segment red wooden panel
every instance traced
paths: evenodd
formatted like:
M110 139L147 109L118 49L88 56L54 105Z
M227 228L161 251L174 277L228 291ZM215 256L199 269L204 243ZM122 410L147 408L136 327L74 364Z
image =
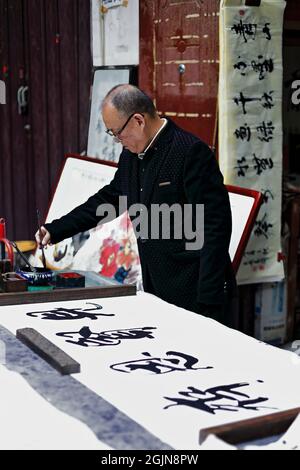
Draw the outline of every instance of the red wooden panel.
M140 28L141 33L140 54L140 86L155 99L158 110L162 113L168 115L181 126L198 135L212 146L214 140L217 102L218 78L218 34L219 2L215 0L190 0L182 1L162 0L152 0L141 3L140 12L141 23ZM180 74L178 68L181 63L185 66L185 72Z

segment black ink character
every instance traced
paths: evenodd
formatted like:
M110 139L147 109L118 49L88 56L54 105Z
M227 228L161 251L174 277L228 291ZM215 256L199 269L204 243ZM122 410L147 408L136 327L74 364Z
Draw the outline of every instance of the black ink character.
M267 204L269 200L270 197L273 201L274 199L273 193L269 190L267 190L261 189L262 195L262 204Z
M272 167L274 166L272 158L258 158L254 152L252 161L255 163L254 168L256 170L256 174L259 175L264 171L274 168Z
M270 256L268 256L270 252L269 248L262 248L262 249L247 251L249 252L245 252L243 259L243 264L246 266L255 266L259 265L260 266L264 266L266 263L270 258ZM252 268L256 271L256 267Z
M246 98L243 93L244 92L240 92L239 97L234 97L233 99L234 103L238 106L241 104L242 106L243 114L247 114L246 108L246 104L249 102L256 101L259 99L255 98Z
M252 59L251 64L253 71L259 73L259 80L263 80L265 77L267 72L268 73L272 73L274 69L274 66L273 61L270 57L270 59L266 59L262 62L253 60ZM263 55L259 55L257 59L263 59Z
M245 177L246 175L246 173L249 168L250 167L246 164L243 164L246 162L246 158L245 157L241 157L243 158L237 160L238 166L235 166L234 169L238 169L237 176L240 176Z
M256 128L258 133L258 139L263 142L268 142L273 139L273 132L275 128L272 124L273 124L272 121L265 123L265 121L264 121Z
M235 24L231 27L231 31L234 31L235 34L241 37L243 37L245 43L247 43L249 38L250 39L255 40L257 29L257 24L251 23L245 23L244 24L242 20L237 24Z
M234 64L233 68L239 70L241 75L244 76L247 74L245 72L248 66L246 62L242 60L241 60ZM240 56L237 57L240 58Z
M129 373L132 371L139 369L146 370L154 373L155 374L162 374L171 372L176 371L195 370L204 369L212 369L212 366L203 367L199 367L195 368L193 367L198 361L197 359L190 355L174 351L169 351L165 354L168 356L174 356L174 358L167 358L151 357L150 353L146 352L141 353L146 357L146 359L142 359L124 362L111 365L110 367L115 370L122 372Z
M269 40L271 40L272 36L271 35L270 29L269 27L270 23L265 23L265 26L263 27L262 32L266 35L266 39Z
M270 109L274 106L272 94L275 92L273 90L268 93L264 93L261 98L260 101L262 102L262 106L266 109Z
M78 331L57 333L56 335L67 338L72 338L73 341L68 339L65 341L70 343L86 347L91 346L99 347L104 346L114 346L120 344L121 340L128 339L137 339L148 338L153 339L154 337L151 331L157 329L154 327L149 327L135 328L115 330L104 331L99 333L93 333L87 326L82 328Z
M96 313L89 313L87 312L98 310L102 310L103 307L101 305L92 303L86 303L96 307L88 309L60 307L43 311L32 312L28 312L27 315L33 317L38 317L38 314L41 314L41 319L50 320L76 320L86 318L88 318L92 320L96 320L99 316L114 316L114 314Z
M182 396L188 398L177 398L163 397L175 403L165 406L164 409L167 409L173 406L183 405L198 409L212 414L216 414L216 411L227 411L236 412L240 409L243 409L256 411L262 408L267 408L269 407L253 406L269 400L265 397L259 397L254 399L250 399L249 395L234 390L249 385L248 383L237 383L235 384L225 385L209 388L205 390L201 390L191 386L186 388L188 391L177 392ZM241 397L249 398L242 400Z
M242 141L247 140L245 141L250 141L251 137L251 129L246 122L244 126L240 126L240 128L235 130L234 133L237 139L241 139Z
M264 236L267 240L269 237L268 232L273 226L273 224L267 222L267 214L266 212L261 220L259 220L255 221L255 226L254 233L257 237Z

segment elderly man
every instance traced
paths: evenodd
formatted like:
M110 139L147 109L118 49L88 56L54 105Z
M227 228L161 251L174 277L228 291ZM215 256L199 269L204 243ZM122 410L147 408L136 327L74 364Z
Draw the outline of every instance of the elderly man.
M209 147L197 137L181 129L170 120L159 116L152 101L143 91L131 85L117 85L107 94L102 105L103 120L107 128L106 132L123 144L123 150L120 156L118 167L113 180L85 202L66 215L42 227L42 241L36 233L37 242L43 244L56 243L79 232L85 231L104 221L104 215L101 211L101 205L110 204L116 209L118 216L124 209L120 209L119 196L126 196L128 209L137 203L147 213L146 217L147 225L152 226L152 233L161 228L161 223L154 219L151 209L155 206L164 207L191 208L190 217L195 236L200 236L197 216L199 207L204 207L203 243L193 246L187 243L186 230L181 230L188 217L183 217L180 223L170 216L168 220L169 236L141 236L142 231L137 230L138 225L134 224L136 232L142 271L144 290L180 307L208 316L226 324L229 322L227 303L235 288L235 282L228 251L231 233L231 214L228 194L223 182L223 178L215 158ZM135 219L129 211L133 224ZM178 238L178 233L184 234Z

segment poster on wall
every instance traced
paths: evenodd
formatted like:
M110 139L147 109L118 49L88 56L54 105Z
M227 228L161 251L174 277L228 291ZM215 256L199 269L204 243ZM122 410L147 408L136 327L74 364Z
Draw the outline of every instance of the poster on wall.
M227 184L258 190L263 194L263 203L257 218L238 273L238 283L268 282L279 281L284 277L283 264L278 255L281 251L282 145L282 35L283 15L286 2L282 0L262 0L259 7L242 6L231 0L223 0L221 4L220 21L220 52L219 115L219 145L220 165Z
M139 0L92 0L92 37L93 65L97 66L138 65L139 61Z

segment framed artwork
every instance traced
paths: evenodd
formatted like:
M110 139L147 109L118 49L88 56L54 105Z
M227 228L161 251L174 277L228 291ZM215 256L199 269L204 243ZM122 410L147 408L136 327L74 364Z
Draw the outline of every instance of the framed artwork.
M114 141L110 136L105 133L106 128L102 119L101 112L101 107L103 99L109 91L110 89L119 84L130 83L135 84L136 80L136 68L132 67L117 67L113 68L104 67L95 69L94 73L93 86L90 114L90 119L88 137L88 144L87 153L89 157L93 157L97 159L106 160L114 162L118 161L122 148L121 144Z
M131 222L126 212L115 220L99 226L87 232L81 233L49 247L45 251L47 267L53 270L79 270L96 272L104 276L115 280L121 283L130 284L141 283L140 263L136 240ZM70 154L66 158L49 209L46 222L50 222L64 215L83 202L112 180L117 166L111 163ZM42 267L41 251L37 250L35 254L34 264Z
M263 195L259 191L228 185L226 185L229 195L232 217L232 232L229 251L235 273L237 273L239 267L252 230L254 226L256 218L263 200Z

